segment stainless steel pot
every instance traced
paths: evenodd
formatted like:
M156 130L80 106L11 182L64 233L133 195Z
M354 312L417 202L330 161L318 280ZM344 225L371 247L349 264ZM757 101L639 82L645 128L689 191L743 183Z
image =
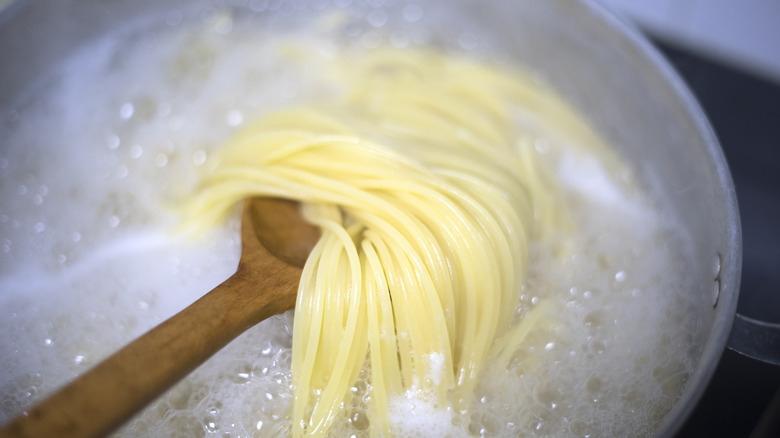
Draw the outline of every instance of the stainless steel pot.
M617 147L620 154L634 164L642 182L665 196L666 209L678 218L695 245L696 256L701 262L691 273L698 286L690 292L699 304L696 339L701 351L700 362L668 416L656 431L658 436L669 436L679 429L703 393L732 332L735 345L756 340L750 319L739 318L736 331L731 332L737 303L741 263L741 241L737 202L726 162L713 131L685 85L653 47L634 30L593 4L570 0L490 2L462 1L414 1L437 26L431 30L445 41L457 41L460 31L457 20L466 16L477 33L484 30L493 45L541 74L576 106ZM118 24L142 20L163 21L172 8L187 9L198 7L194 2L145 0L60 0L55 2L17 0L0 13L0 130L14 115L15 107L38 77L52 70L84 43L115 29ZM319 7L328 1L227 0L215 3L285 15L304 11L307 2ZM764 342L777 342L777 328L764 325ZM771 359L760 344L751 354ZM400 10L404 4L388 0L385 7ZM353 8L364 8L361 2L354 1Z

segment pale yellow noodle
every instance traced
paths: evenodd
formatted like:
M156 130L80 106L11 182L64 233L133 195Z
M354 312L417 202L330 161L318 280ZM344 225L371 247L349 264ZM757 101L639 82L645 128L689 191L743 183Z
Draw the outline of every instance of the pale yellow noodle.
M332 100L269 114L250 124L220 151L218 165L203 178L201 190L182 207L189 226L196 230L217 222L246 197L256 195L280 196L303 202L305 218L322 228L322 237L312 251L303 270L295 311L292 367L294 390L292 429L295 436L324 436L341 412L351 387L367 362L371 378L371 405L368 411L373 436L388 436L393 432L387 412L391 399L410 391L444 409L448 406L467 407L470 395L488 358L505 365L534 325L550 311L531 311L527 320L512 328L531 238L570 226L554 180L530 145L522 142L513 117L518 108L535 116L562 137L576 138L582 147L602 150L601 142L567 105L532 79L458 57L421 50L378 49L355 58L347 54L333 60L323 60L323 81L334 81L346 91Z

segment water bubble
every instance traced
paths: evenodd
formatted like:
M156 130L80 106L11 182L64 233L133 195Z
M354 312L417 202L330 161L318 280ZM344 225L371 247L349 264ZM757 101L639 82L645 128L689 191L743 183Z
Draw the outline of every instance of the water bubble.
M134 159L136 159L140 158L143 154L143 149L141 145L137 144L136 144L131 147L130 152L130 157Z
M261 353L264 357L265 356L272 354L274 350L274 345L270 342L266 342L266 345L261 349Z
M120 218L115 215L113 215L108 218L108 223L109 227L114 228L116 228L120 223Z
M602 387L602 380L597 377L592 377L586 381L586 389L590 392L598 392Z
M208 418L204 423L205 429L209 432L211 433L218 432L220 428L218 424L214 418Z
M155 158L155 165L160 168L165 167L168 163L168 157L167 155L163 153L159 153Z
M133 116L134 112L134 107L132 103L128 102L127 102L122 105L121 105L119 113L121 118L124 120L130 119Z
M17 194L21 196L24 196L27 192L28 190L26 186L21 184L17 186Z
M115 173L117 178L122 179L128 176L129 172L129 170L127 166L123 164L122 164L117 167L117 168Z
M207 157L207 155L205 151L201 149L200 149L196 151L195 151L192 156L192 161L194 165L199 166L205 164Z
M534 140L534 148L538 153L543 154L549 152L550 148L550 142L548 138L545 137L541 137Z
M36 222L38 223L34 224L33 229L35 233L39 233L43 232L46 228L46 227L45 223L41 222Z
M420 20L423 16L423 9L419 5L411 4L404 7L402 11L402 14L405 20L409 22L416 22Z
M71 240L74 242L78 242L80 241L82 237L80 233L78 232L72 232L71 235Z
M403 48L408 46L411 40L408 34L404 32L392 32L389 38L392 45L397 48Z
M228 125L234 127L239 126L243 121L243 115L240 110L232 109L226 114L225 119Z
M109 149L113 150L117 149L120 145L121 141L119 137L113 134L110 134L106 139L106 143Z
M340 8L347 8L351 6L352 2L352 0L334 0L334 5Z
M368 49L374 49L378 47L382 41L382 37L379 33L374 31L364 33L360 38L360 41L362 46Z
M388 15L383 9L377 9L372 11L368 14L366 18L369 24L375 28L379 28L383 26L387 23L388 19Z
M214 27L216 33L223 35L227 35L232 31L233 27L233 21L231 17L225 15L221 15L217 20Z
M476 49L478 45L478 41L476 35L470 32L462 32L457 39L459 46L465 50L470 51Z
M349 418L350 423L355 429L360 430L368 430L370 423L368 416L364 412L360 411L355 411Z

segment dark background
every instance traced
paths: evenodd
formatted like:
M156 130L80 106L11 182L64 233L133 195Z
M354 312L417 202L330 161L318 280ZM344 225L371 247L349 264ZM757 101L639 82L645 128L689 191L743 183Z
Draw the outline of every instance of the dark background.
M738 312L754 318L780 323L780 83L713 59L651 35L651 39L677 70L699 101L718 137L727 159L736 188L742 225L744 252ZM703 397L677 437L723 437L780 438L780 368L726 350Z

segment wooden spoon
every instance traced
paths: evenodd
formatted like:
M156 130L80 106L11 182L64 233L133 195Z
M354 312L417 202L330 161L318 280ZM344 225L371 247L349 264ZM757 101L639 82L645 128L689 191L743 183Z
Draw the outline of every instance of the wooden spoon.
M241 233L242 253L237 272L202 298L125 347L29 411L18 417L0 431L0 437L97 437L109 434L239 335L251 327L271 316L294 308L302 267L319 235L318 229L305 222L300 215L298 204L290 201L268 198L252 198L244 202Z

